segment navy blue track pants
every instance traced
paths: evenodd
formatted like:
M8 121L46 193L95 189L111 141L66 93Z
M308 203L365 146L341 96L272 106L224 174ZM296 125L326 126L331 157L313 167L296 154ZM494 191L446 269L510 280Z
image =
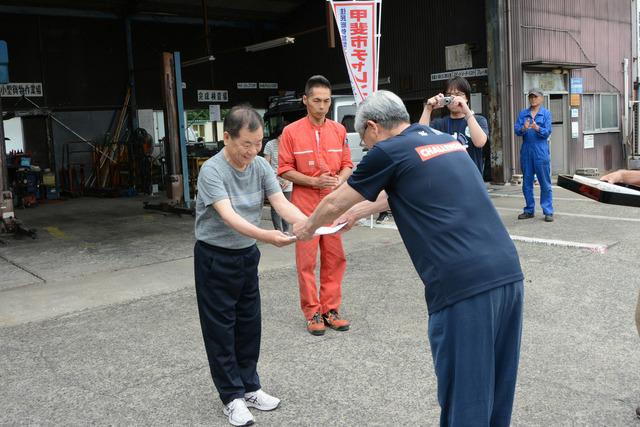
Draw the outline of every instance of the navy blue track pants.
M237 398L243 398L245 393L255 391L261 388L257 372L261 335L261 311L258 272L260 253L256 245L244 249L236 250L221 248L197 241L194 248L194 258L196 293L203 338L213 381L223 403L226 404Z
M438 399L441 409L440 426L508 427L510 423L516 383L522 327L523 283L518 282L490 290L463 300L430 315L428 329L438 388Z

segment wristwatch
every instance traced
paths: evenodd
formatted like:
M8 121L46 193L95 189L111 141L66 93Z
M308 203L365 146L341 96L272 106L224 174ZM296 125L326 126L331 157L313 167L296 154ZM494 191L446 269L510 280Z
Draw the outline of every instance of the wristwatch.
M465 120L468 120L471 116L475 115L475 112L473 110L469 110L471 111L466 115L465 116Z

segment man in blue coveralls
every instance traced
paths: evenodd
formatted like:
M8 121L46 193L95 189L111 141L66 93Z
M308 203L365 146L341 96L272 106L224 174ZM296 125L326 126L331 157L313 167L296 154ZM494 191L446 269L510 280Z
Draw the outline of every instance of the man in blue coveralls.
M334 220L347 223L347 229L359 219L390 208L413 264L424 284L429 318L428 332L437 379L441 426L508 426L511 418L519 357L522 323L523 277L516 249L489 198L481 177L465 148L451 136L420 124L410 125L408 112L399 97L389 91L378 91L364 100L357 110L355 127L370 150L346 183L323 199L308 220L294 224L294 232L300 240L309 240L317 228Z
M523 137L520 155L521 168L523 176L522 190L525 198L526 206L517 219L528 219L534 217L535 203L533 188L535 173L540 185L540 203L546 222L553 222L552 192L550 160L550 152L548 140L552 130L552 116L550 111L542 106L544 100L542 91L536 87L529 91L528 96L530 107L522 110L519 115L514 127L515 135Z

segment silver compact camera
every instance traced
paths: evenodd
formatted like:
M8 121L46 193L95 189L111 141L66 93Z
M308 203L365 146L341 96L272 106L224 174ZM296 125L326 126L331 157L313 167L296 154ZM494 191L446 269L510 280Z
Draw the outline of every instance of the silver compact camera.
M446 97L442 98L441 103L443 106L447 106L447 105L451 104L452 100L453 100L453 96L444 96Z

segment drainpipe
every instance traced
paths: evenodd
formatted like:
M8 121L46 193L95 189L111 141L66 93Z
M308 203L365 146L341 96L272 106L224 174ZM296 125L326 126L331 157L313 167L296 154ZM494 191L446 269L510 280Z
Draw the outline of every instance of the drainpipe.
M628 111L631 104L630 100L629 87L629 58L623 58L623 99L623 130L622 134L623 138L623 146L627 146L627 140L629 132L629 122Z
M508 131L510 136L510 179L512 179L515 172L515 167L516 159L515 150L516 146L515 141L515 135L513 130L514 124L514 104L513 81L513 58L512 37L511 0L506 0L506 30L508 61L507 67L508 67L508 110L509 120L508 118L509 127Z
M3 120L2 119L3 114L2 109L1 98L0 101L0 208L3 197L3 192L8 189L8 172L6 158L5 136ZM0 224L3 218L0 215Z

